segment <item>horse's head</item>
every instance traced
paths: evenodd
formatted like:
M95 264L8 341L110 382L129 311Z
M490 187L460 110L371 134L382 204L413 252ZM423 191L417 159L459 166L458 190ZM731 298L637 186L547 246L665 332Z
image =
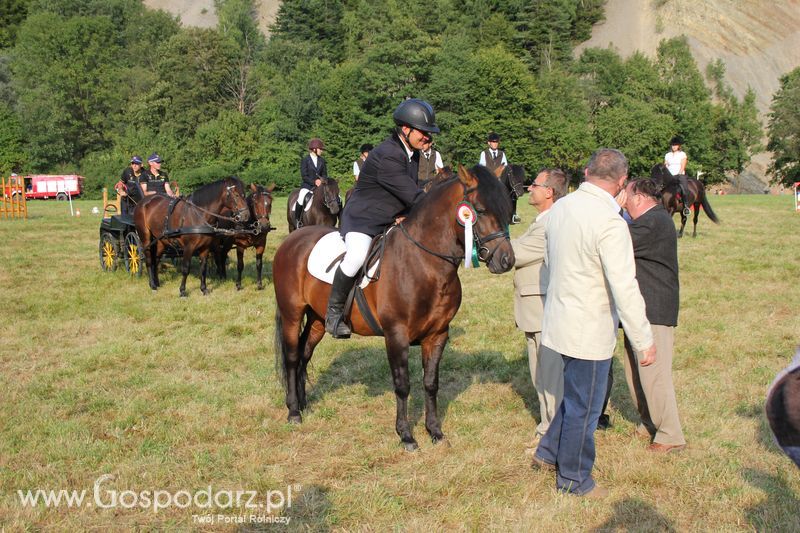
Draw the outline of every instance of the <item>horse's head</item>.
M663 187L669 184L675 180L675 179L670 172L663 162L655 165L651 168L651 177L655 182L659 184Z
M323 202L325 206L333 215L337 215L341 208L340 193L338 183L334 178L324 178L318 189L322 192Z
M509 223L511 219L511 204L507 193L502 185L486 168L479 165L469 170L459 164L458 177L464 188L464 200L472 204L477 215L477 219L473 224L473 233L479 260L484 262L492 273L505 273L513 267L515 260L507 229Z
M273 198L271 193L275 186L275 184L265 187L251 183L250 188L251 192L247 199L251 216L255 220L257 228L262 231L271 231L271 227L270 218Z
M525 174L524 167L520 165L505 165L495 170L495 175L505 187L507 190L509 195L514 199L521 197L525 194L525 187L524 183L525 179Z
M224 207L232 213L232 217L236 222L241 223L247 222L250 218L250 212L245 195L245 188L243 182L234 175L222 181L223 191L221 200Z

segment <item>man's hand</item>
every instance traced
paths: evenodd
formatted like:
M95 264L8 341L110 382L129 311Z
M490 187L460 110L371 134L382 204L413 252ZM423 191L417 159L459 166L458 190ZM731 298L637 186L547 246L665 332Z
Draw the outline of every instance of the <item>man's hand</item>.
M623 188L617 195L615 198L616 203L622 208L624 208L627 200L627 192L626 188Z
M648 366L656 362L656 348L655 343L641 353L640 366Z

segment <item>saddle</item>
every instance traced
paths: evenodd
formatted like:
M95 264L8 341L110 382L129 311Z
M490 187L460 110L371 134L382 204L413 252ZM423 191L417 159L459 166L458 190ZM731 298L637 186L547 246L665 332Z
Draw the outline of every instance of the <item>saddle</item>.
M377 281L380 277L380 267L385 249L385 237L395 226L390 226L387 230L373 238L364 264L358 274L352 290L345 302L343 316L349 319L352 308L353 300L357 304L362 316L376 335L383 336L383 331L370 310L363 291L371 282ZM310 274L316 278L332 285L334 275L346 252L345 244L340 234L335 231L324 236L316 243L309 256L307 267Z

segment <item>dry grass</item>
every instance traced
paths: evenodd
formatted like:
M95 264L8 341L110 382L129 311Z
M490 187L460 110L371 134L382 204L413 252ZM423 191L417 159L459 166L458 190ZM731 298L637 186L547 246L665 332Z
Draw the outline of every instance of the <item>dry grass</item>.
M17 497L17 489L88 489L105 473L116 477L104 487L116 490L254 490L262 496L271 490L296 489L292 507L285 510L292 530L360 529L387 530L798 530L799 471L773 445L763 414L763 396L775 373L787 363L798 341L800 215L793 214L790 197L712 197L721 227L701 217L699 237L681 240L682 307L675 366L677 395L689 448L678 456L653 458L631 435L634 414L619 363L612 404L613 428L598 435L596 478L612 490L608 502L591 502L556 494L552 476L531 471L523 451L532 435L538 412L519 333L513 328L510 275L493 276L484 269L462 273L465 300L455 320L441 371L440 413L451 447L433 446L425 439L419 351L412 348L412 421L422 449L412 455L402 451L394 431L394 397L381 339L323 340L314 357L309 409L301 426L287 426L283 395L272 368L273 287L256 292L252 256L249 252L244 291L236 292L233 282L211 281L212 295L202 298L196 276L188 281L189 298L180 300L174 270L162 274L163 290L151 294L144 279L129 279L124 271L101 273L97 256L97 217L86 216L93 202L81 202L84 218L68 219L63 204L33 202L28 222L0 221L0 287L6 321L0 349L0 414L0 526L8 530L165 529L257 529L270 526L200 525L191 518L204 509L170 509L24 508ZM285 231L270 234L269 258ZM526 224L534 213L519 202ZM276 213L285 213L285 201L277 200Z

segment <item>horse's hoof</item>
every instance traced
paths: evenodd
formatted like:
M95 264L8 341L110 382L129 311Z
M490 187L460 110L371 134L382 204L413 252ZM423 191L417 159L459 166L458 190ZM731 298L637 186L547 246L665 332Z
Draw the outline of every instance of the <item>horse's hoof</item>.
M188 296L189 295L185 292L181 292L179 296L181 297L179 298L187 298Z
M419 447L416 441L408 442L401 441L401 443L406 451L408 452L412 452L417 451Z
M263 285L261 284L260 283L257 287L257 291L258 289L259 291L264 289Z
M201 291L204 296L208 296L210 293L211 292L207 290L203 290Z
M438 437L434 436L431 437L432 442L434 445L441 446L449 448L451 445L448 439L443 435L439 435Z
M301 424L302 422L302 416L298 414L299 415L289 415L286 421L290 424Z
M242 290L242 286L241 285L237 285L236 288L237 291L241 291Z

